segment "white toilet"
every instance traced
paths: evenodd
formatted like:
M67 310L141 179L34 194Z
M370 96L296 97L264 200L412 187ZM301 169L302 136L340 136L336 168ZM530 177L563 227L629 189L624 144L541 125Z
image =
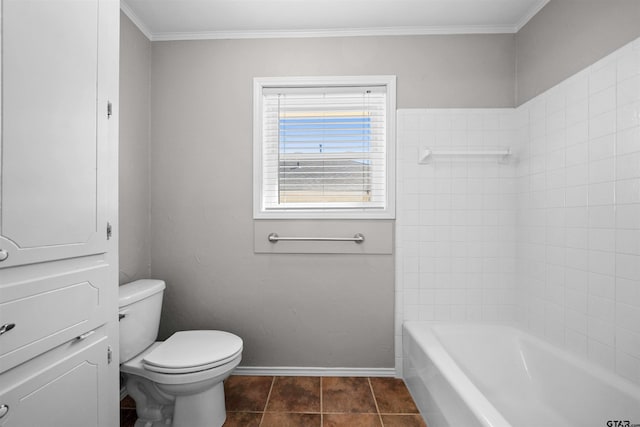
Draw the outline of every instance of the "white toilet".
M120 370L126 377L126 390L136 403L138 419L135 427L221 427L226 419L223 382L240 362L243 345L242 339L228 332L209 330L185 331L177 332L163 342L156 342L165 283L160 280L140 280L119 286L120 337Z

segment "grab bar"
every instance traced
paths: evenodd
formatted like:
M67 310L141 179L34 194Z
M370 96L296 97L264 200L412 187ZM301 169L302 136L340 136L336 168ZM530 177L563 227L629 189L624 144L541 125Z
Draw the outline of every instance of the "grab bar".
M268 240L273 243L277 243L279 241L352 241L358 244L362 243L365 239L364 235L360 233L356 233L353 237L348 237L344 238L338 237L281 237L276 233L270 233L268 236Z

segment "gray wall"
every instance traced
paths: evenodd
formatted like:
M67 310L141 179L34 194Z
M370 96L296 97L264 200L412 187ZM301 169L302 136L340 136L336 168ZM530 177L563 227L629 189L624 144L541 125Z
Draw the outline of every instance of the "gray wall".
M521 104L552 87L615 50L640 36L640 0L551 0L543 9L524 26L516 36L517 70L517 83L516 106Z
M252 189L252 78L258 76L380 74L398 75L398 108L509 107L522 103L640 35L638 0L553 0L516 35L438 36L165 42L149 43L125 16L122 21L120 206L121 214L121 282L149 275L167 280L168 286L161 328L162 338L179 329L218 328L236 332L246 340L243 365L393 367L393 321L394 255L319 255L255 254L253 250ZM152 220L149 230L149 190Z
M150 254L149 233L150 217L149 212L150 190L149 184L150 134L149 130L150 100L150 73L151 43L125 15L121 13L120 58L120 82L119 173L119 260L120 270L119 281L123 283L140 278L149 277L150 271Z
M151 252L152 275L167 280L168 286L161 326L161 337L180 329L217 328L234 332L245 338L244 366L394 367L394 255L255 254L253 249L252 188L252 78L259 76L391 74L398 76L398 107L501 107L514 105L514 35L486 35L478 36L441 36L157 42L152 43L151 162L152 201Z

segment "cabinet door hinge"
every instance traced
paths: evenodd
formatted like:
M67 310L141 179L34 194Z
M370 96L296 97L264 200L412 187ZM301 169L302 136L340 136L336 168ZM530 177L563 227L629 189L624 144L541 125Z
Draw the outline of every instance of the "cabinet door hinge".
M112 350L111 346L108 346L107 349L107 361L109 365L112 361Z
M112 234L112 227L110 223L108 222L107 221L106 232L106 236L108 241L111 238Z
M110 119L112 115L112 104L109 100L107 103L107 118Z

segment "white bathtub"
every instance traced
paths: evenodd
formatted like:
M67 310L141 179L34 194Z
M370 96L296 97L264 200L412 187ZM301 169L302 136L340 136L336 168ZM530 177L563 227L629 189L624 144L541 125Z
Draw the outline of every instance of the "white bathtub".
M403 327L403 359L405 380L429 427L472 427L476 426L507 427L549 427L572 426L616 427L640 425L640 388L593 364L572 355L513 327L490 324L454 324L423 322L406 322Z

